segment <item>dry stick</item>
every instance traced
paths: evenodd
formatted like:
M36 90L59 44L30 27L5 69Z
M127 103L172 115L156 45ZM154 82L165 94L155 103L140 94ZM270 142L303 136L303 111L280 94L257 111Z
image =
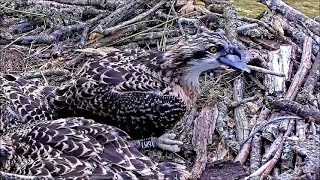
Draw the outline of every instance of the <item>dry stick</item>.
M193 144L195 148L195 150L197 154L196 159L191 171L194 180L200 177L207 164L207 145L212 143L212 136L214 132L216 122L217 118L217 108L216 104L214 108L209 106L203 108L199 115L195 120L194 125L193 140Z
M293 81L285 97L285 100L294 100L305 76L307 72L307 69L311 61L311 56L312 40L310 37L305 40L303 48L303 54L301 60L301 64L296 75L295 76ZM292 131L294 126L294 122L295 121L291 120L288 125L288 126L287 130L278 147L278 149L276 153L272 159L268 162L271 162L266 168L262 176L266 177L272 170L277 162L281 156L281 155L283 148L284 141L289 135Z
M159 27L160 27L166 24L176 20L182 17L191 15L195 12L191 12L191 13L184 14L181 16L179 16L164 22L154 26L142 31L132 35L125 37L114 42L106 45L107 46L111 46L117 44L121 42L123 42L123 41L136 36L147 32Z
M259 176L263 173L267 166L269 166L271 164L271 160L269 161L263 165L261 167L251 174L250 175L250 176L243 178L246 180L251 178L252 177Z
M129 3L117 9L108 16L102 20L101 21L97 27L92 31L94 32L103 33L103 29L114 26L119 23L123 21L123 19L128 18L126 17L130 16L135 13L137 9L140 5L144 3L144 1L140 0L136 1L132 1Z
M303 47L303 51L301 59L301 64L289 88L285 97L285 99L290 100L294 100L302 84L305 77L310 69L312 64L311 60L312 48L312 39L311 37L307 37L305 40Z
M237 162L237 161L241 163L242 164L244 164L249 155L251 146L252 139L250 138L248 138L248 141L244 144L243 144L241 149L239 153L235 159L234 161ZM270 110L268 108L264 108L260 113L259 116L257 120L257 124L259 124L265 121L270 113ZM251 134L253 134L254 128L252 128L252 130Z
M244 21L246 21L252 23L256 23L266 28L270 33L275 34L275 30L270 26L266 23L257 19L250 18L246 17L238 16L238 19Z
M280 93L285 92L286 87L285 84L285 80L287 80L289 76L290 78L291 69L291 65L290 67L291 62L292 50L292 46L280 46L280 49L279 49L275 51L269 51L268 54L269 63L269 68L275 71L282 72L287 75L285 76L287 77L279 77L271 76L269 75L265 76L264 85L265 85L267 89L269 94L280 92Z
M250 153L251 146L251 142L252 142L251 138L247 141L248 142L244 144L241 149L234 161L236 162L240 162L240 164L244 164Z
M109 35L109 34L118 30L124 27L125 26L141 20L155 11L167 2L167 0L163 0L161 1L152 8L149 10L139 15L134 18L124 22L118 25L111 27L107 29L104 29L101 33L105 35Z
M126 40L121 42L122 44L125 43L133 42L144 41L148 40L149 41L160 39L163 37L163 32L147 32L149 33L139 34L137 35L127 39ZM178 30L168 30L167 33L170 37L179 37L180 33L180 31ZM104 38L103 43L108 43L112 42L111 39L109 41L107 38L106 42Z
M41 71L37 71L33 72L32 71L27 73L23 73L22 76L23 77L27 79L38 78L40 78L46 76L65 76L71 73L68 70L60 68L53 68L55 69L50 69Z
M304 88L308 91L310 92L311 91L312 93L316 84L316 82L318 82L320 78L320 53L319 51L314 62L312 66L312 68L308 76L304 85Z
M301 46L303 46L303 44L305 40L308 36L308 35L304 33L304 32L297 28L292 27L288 22L283 29L286 30L286 31L295 42ZM319 52L320 48L319 44L317 44L314 40L313 42L312 49L312 53L315 55Z
M97 15L104 12L104 10L100 10L93 7L87 6L85 7L81 6L77 6L65 4L49 1L32 1L28 0L27 4L31 9L37 12L40 12L47 15L49 17L57 17L65 19L68 19L72 21L81 22L81 20L85 17L90 16Z
M262 163L265 163L270 160L275 153L278 149L279 145L280 145L284 135L284 133L281 133L281 134L277 136L277 137L272 143L267 151L263 156L262 159Z
M1 49L0 48L0 52L1 52L6 49L12 45L25 37L30 34L37 30L38 29L34 29L34 30L28 32L22 35L10 43L6 45L6 46Z
M106 9L113 9L115 8L123 2L123 0L122 1L118 0L72 0L74 1L66 0L50 0L53 1L61 3L73 5L90 6L95 6L100 7ZM130 0L126 0L128 4L130 1Z
M229 104L231 105L228 105L228 108L231 108L229 107L233 108L238 106L241 105L245 104L245 103L257 100L261 97L261 94L255 94L254 96L242 99L239 101L234 101Z
M236 126L237 134L237 138L239 142L242 142L248 135L249 137L250 132L248 119L247 119L245 111L245 107L241 105L240 105L235 108L234 109L234 119ZM244 82L243 78L239 78L234 81L234 84L233 97L235 101L240 101L243 99L244 93Z
M265 177L266 176L270 173L280 157L283 147L283 143L286 138L287 138L292 131L294 126L294 121L290 121L288 128L281 141L278 148L274 157L263 165L249 176L244 179L248 179L248 178L261 175ZM297 119L304 120L299 117L295 116L286 116L282 117L279 117L274 119L267 122L265 123L275 122L279 120L293 119Z
M239 144L235 138L234 135L229 132L226 121L228 111L227 107L224 102L223 103L222 101L218 103L218 116L216 125L216 129L219 135L225 142L228 147L234 152L238 152L240 148Z
M255 135L252 140L252 144L250 158L250 171L251 173L257 170L261 165L261 153L262 139L260 135Z
M310 71L310 72L307 78L306 79L303 90L300 95L303 97L305 93L307 96L309 101L312 101L312 95L317 82L319 81L320 77L320 53L318 53Z
M301 22L306 25L307 29L308 28L314 33L320 36L320 23L306 16L302 13L289 6L281 0L260 0L260 2L268 6L269 9L274 10L277 12L281 13L282 15L290 21L292 21L298 24Z
M275 108L290 112L295 113L305 119L308 119L312 121L316 121L314 122L318 124L320 123L320 112L318 109L309 107L310 106L305 105L301 105L301 104L297 102L284 99L276 99L271 97L267 97L265 98L269 101L268 102L272 108Z
M266 74L274 75L277 76L281 77L285 77L285 74L280 72L277 72L263 68L255 66L249 65L248 64L249 69L259 72Z
M255 134L261 130L266 126L272 123L274 123L285 120L290 119L303 120L305 120L298 116L282 116L280 117L274 118L264 122L265 123L260 124L257 128L255 128L254 132L249 135L241 144L241 146L242 146L250 140Z
M262 173L262 177L265 177L271 172L275 165L277 163L281 156L283 148L284 142L289 135L290 135L294 128L294 122L295 121L291 120L288 125L288 128L280 144L280 146L272 159L270 160L271 162L266 168L264 172Z

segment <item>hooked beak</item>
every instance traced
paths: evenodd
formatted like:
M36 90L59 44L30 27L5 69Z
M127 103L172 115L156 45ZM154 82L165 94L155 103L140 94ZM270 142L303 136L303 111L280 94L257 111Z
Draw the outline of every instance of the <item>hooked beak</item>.
M237 69L250 73L251 71L247 65L247 64L244 60L247 58L248 54L248 52L246 51L240 51L239 49L235 47L231 47L225 52L227 53L222 55L218 58L220 62L224 64L232 67L236 69Z

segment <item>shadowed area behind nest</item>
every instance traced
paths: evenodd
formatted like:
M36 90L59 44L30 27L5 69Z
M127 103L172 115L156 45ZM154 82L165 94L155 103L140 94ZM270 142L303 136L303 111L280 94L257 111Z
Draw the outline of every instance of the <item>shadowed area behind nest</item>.
M9 178L33 178L37 177L73 179L172 179L176 177L182 178L189 175L184 166L168 162L159 163L159 164L152 162L148 157L141 154L129 141L131 139L124 131L112 126L97 123L90 119L86 119L81 117L57 119L56 115L52 109L47 104L52 97L52 87L41 86L39 82L7 76L1 87L1 102L0 106L1 110L0 129L0 177Z
M93 118L100 122L116 126L126 131L134 138L139 138L162 135L166 130L171 128L176 122L182 118L187 110L195 104L199 91L199 85L198 78L201 72L211 69L215 69L224 65L249 72L249 70L244 61L244 53L230 43L226 37L220 34L212 33L202 33L194 37L187 39L183 39L177 43L168 47L165 52L134 50L135 49L111 52L101 59L89 60L75 76L73 80L67 83L56 91L56 97L54 103L55 107L60 114L82 116Z

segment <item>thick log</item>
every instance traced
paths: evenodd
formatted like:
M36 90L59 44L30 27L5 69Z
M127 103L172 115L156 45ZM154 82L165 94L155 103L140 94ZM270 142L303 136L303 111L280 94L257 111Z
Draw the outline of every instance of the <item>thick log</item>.
M252 173L259 169L259 168L261 165L261 153L262 139L260 135L261 134L258 134L254 136L252 140L252 148L250 156L250 172Z
M291 59L292 46L280 46L280 49L276 51L270 51L268 54L268 58L269 60L268 65L268 69L273 70L273 71L285 74L285 77L281 77L270 75L266 75L264 82L265 87L267 87L269 95L270 94L277 93L282 94L286 93L285 82L290 76L291 70Z
M282 110L291 112L296 114L305 119L313 120L317 123L319 124L320 122L320 112L318 109L314 108L310 108L309 106L305 105L301 105L300 103L284 99L277 99L270 97L266 97L267 100L269 104L270 108L276 109L280 109Z
M239 142L242 142L245 138L249 136L250 132L249 121L246 115L245 108L246 107L242 105L238 105L240 106L234 108L234 119L236 126L237 138ZM245 87L243 78L239 78L234 81L233 99L236 101L240 101L243 99L244 93L244 87Z
M113 27L121 22L125 19L132 16L137 10L140 7L145 3L141 0L138 1L132 1L129 3L119 8L113 12L108 16L101 20L99 24L93 31L94 32L103 33L105 28Z
M196 154L197 154L194 166L193 167L191 172L193 176L193 178L198 178L201 176L202 172L206 167L207 159L207 146L212 143L212 136L214 132L216 122L218 114L217 112L218 110L216 105L213 109L213 107L204 107L197 118L195 119L193 133L193 145L195 148Z
M279 145L278 149L273 157L269 162L270 162L262 174L262 178L263 176L264 178L268 175L269 175L272 170L275 166L278 161L281 157L282 152L284 147L284 142L289 135L290 135L294 128L294 121L290 121L290 123L288 123L288 127L286 132L285 132L282 140L280 144Z
M312 64L311 59L312 42L312 38L310 37L308 37L305 41L304 43L302 56L301 59L301 64L297 72L296 73L292 82L285 97L285 99L292 100L294 100L298 92L298 91L302 85L304 79L310 69Z
M304 90L307 92L312 94L316 85L316 84L319 80L320 76L320 52L319 52L313 64L309 74L304 84Z
M292 21L298 24L301 23L302 23L314 33L320 36L320 23L308 17L302 13L289 6L281 0L260 0L260 2L268 6L268 8L277 12L281 14L290 21Z

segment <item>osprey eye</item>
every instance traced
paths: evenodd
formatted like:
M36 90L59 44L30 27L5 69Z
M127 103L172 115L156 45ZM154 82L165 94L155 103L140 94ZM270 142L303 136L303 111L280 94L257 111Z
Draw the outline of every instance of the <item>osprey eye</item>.
M212 47L208 50L212 53L215 53L217 50L217 48L213 47Z

